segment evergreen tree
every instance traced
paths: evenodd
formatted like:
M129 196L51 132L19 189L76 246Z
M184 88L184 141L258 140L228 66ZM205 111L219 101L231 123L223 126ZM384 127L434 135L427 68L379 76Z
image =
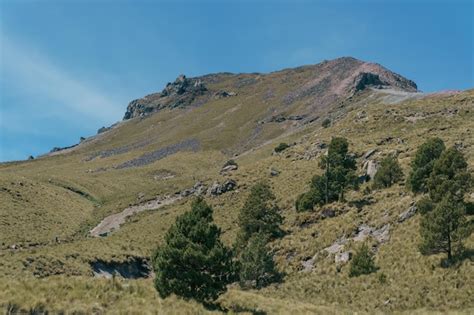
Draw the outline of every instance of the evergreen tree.
M348 151L348 139L335 137L331 141L328 150L328 154L322 157L320 164L321 168L325 171L324 176L324 184L318 181L317 182L313 181L313 187L320 191L322 185L324 185L324 203L328 203L332 201L344 199L344 192L350 187L357 188L357 176L355 175L356 163L354 156L350 155Z
M444 142L439 138L431 138L424 143L419 147L411 164L412 168L407 181L407 185L413 193L427 192L427 181L430 176L432 170L435 162L440 156L445 149Z
M248 241L247 245L241 252L239 260L240 265L239 272L240 283L242 287L249 288L261 288L279 279L280 275L276 269L273 257L269 252L267 248L267 237L264 235L259 233L252 236Z
M466 219L466 204L464 201L464 195L469 191L472 184L472 179L467 167L467 163L462 153L453 148L444 151L439 158L434 162L431 173L426 185L429 191L429 196L420 200L417 204L422 214L422 218L420 226L420 232L422 239L420 247L421 252L425 254L438 253L443 252L447 254L448 261L452 259L454 252L462 247L462 240L468 237L472 232L472 227Z
M240 212L239 217L239 224L240 230L238 235L237 246L239 248L245 246L252 235L260 233L269 237L276 237L281 235L282 231L279 225L282 223L283 219L279 212L280 211L276 203L276 199L268 185L263 183L258 183L251 188L250 194L246 200L243 207Z
M153 265L156 276L154 281L155 286L161 297L166 297L173 293L184 298L191 298L204 303L211 302L226 290L226 285L232 281L233 272L231 251L223 245L220 239L221 230L213 223L212 209L203 199L197 199L193 203L190 211L178 217L175 223L168 231L165 237L165 244L157 249L153 255Z
M367 245L364 243L359 249L356 253L351 261L350 271L349 276L354 277L366 274L369 274L376 271L377 269L372 256Z
M448 194L454 201L458 202L463 200L465 194L470 188L472 184L472 180L471 175L467 168L467 163L462 153L455 148L452 147L442 153L438 160L435 161L433 165L433 169L427 182L427 186L429 190L429 194L432 201L437 202L441 201Z
M420 232L422 239L420 249L423 254L442 253L446 253L448 260L451 260L456 249L460 249L462 245L462 240L467 237L472 233L472 229L465 217L465 208L463 202L457 202L446 196L441 202L437 203L434 209L424 214L420 224Z
M397 158L392 156L388 156L382 160L380 167L374 177L374 182L373 184L374 188L387 188L400 181L403 176L403 172L398 162Z

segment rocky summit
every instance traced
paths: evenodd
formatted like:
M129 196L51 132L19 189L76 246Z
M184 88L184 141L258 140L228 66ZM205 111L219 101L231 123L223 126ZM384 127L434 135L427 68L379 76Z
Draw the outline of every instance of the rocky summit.
M474 196L467 180L474 168L474 90L423 94L412 81L375 63L345 57L319 63L267 73L215 73L191 78L181 75L161 90L128 103L123 120L100 130L97 134L33 159L0 164L0 308L8 314L127 313L201 314L227 312L261 314L425 313L435 311L464 314L473 313L474 269L472 259L474 236L465 232L473 221L472 205ZM433 244L445 230L431 231L439 222L428 219L445 208L457 214L443 219L458 218L457 247L447 254L444 240ZM455 188L456 201L452 207L439 207L439 191L448 192Z

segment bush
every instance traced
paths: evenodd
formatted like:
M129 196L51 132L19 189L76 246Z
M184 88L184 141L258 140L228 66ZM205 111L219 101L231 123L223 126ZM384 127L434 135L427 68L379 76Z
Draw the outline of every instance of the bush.
M273 257L269 252L266 245L267 243L267 239L265 235L261 234L256 234L249 239L246 247L242 250L239 261L239 277L241 286L245 288L260 288L278 280L280 275L276 269Z
M214 301L219 295L226 291L226 287L234 278L234 271L231 252L220 240L221 230L213 223L212 214L213 210L201 198L193 202L191 210L177 218L175 224L170 228L165 236L165 244L155 251L152 258L153 266L156 276L154 281L155 287L162 298L174 294L186 298L191 298L203 303Z
M303 193L298 196L295 203L296 210L299 212L313 210L314 206L316 203L314 196L314 192L310 191L310 192Z
M280 143L276 148L275 146L274 151L277 153L279 153L287 149L290 146L286 143Z
M282 216L279 213L280 211L276 203L276 199L268 185L263 183L259 183L251 188L250 194L247 198L242 209L241 210L238 218L240 231L239 230L237 241L237 248L243 248L252 235L260 233L270 238L280 236L282 233L280 226L283 220Z
M367 245L363 244L356 253L353 258L351 262L349 277L353 277L372 273L377 270L372 256Z
M374 188L387 188L402 180L403 174L402 170L398 162L397 158L389 156L382 160L381 165L374 177L374 182L373 184Z
M331 120L328 118L327 118L323 120L322 125L323 128L328 128L331 124Z

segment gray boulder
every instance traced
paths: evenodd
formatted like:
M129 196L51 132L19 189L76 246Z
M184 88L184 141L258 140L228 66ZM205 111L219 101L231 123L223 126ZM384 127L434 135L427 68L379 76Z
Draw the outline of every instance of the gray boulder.
M400 214L398 218L398 222L401 223L405 221L415 215L417 211L417 208L415 204L412 204L407 210Z
M348 251L344 251L346 252L336 253L335 258L335 263L338 264L346 264L352 257L352 253Z

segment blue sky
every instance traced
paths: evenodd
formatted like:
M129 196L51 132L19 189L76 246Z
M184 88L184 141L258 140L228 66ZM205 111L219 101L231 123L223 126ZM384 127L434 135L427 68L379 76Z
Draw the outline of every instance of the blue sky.
M344 56L353 56L363 60L377 62L417 83L422 91L474 88L473 67L473 1L221 1L53 1L24 1L0 0L0 161L16 160L47 152L53 147L70 145L78 142L79 137L93 135L99 127L109 125L121 119L129 101L161 89L181 73L192 76L221 71L240 72L267 72Z

